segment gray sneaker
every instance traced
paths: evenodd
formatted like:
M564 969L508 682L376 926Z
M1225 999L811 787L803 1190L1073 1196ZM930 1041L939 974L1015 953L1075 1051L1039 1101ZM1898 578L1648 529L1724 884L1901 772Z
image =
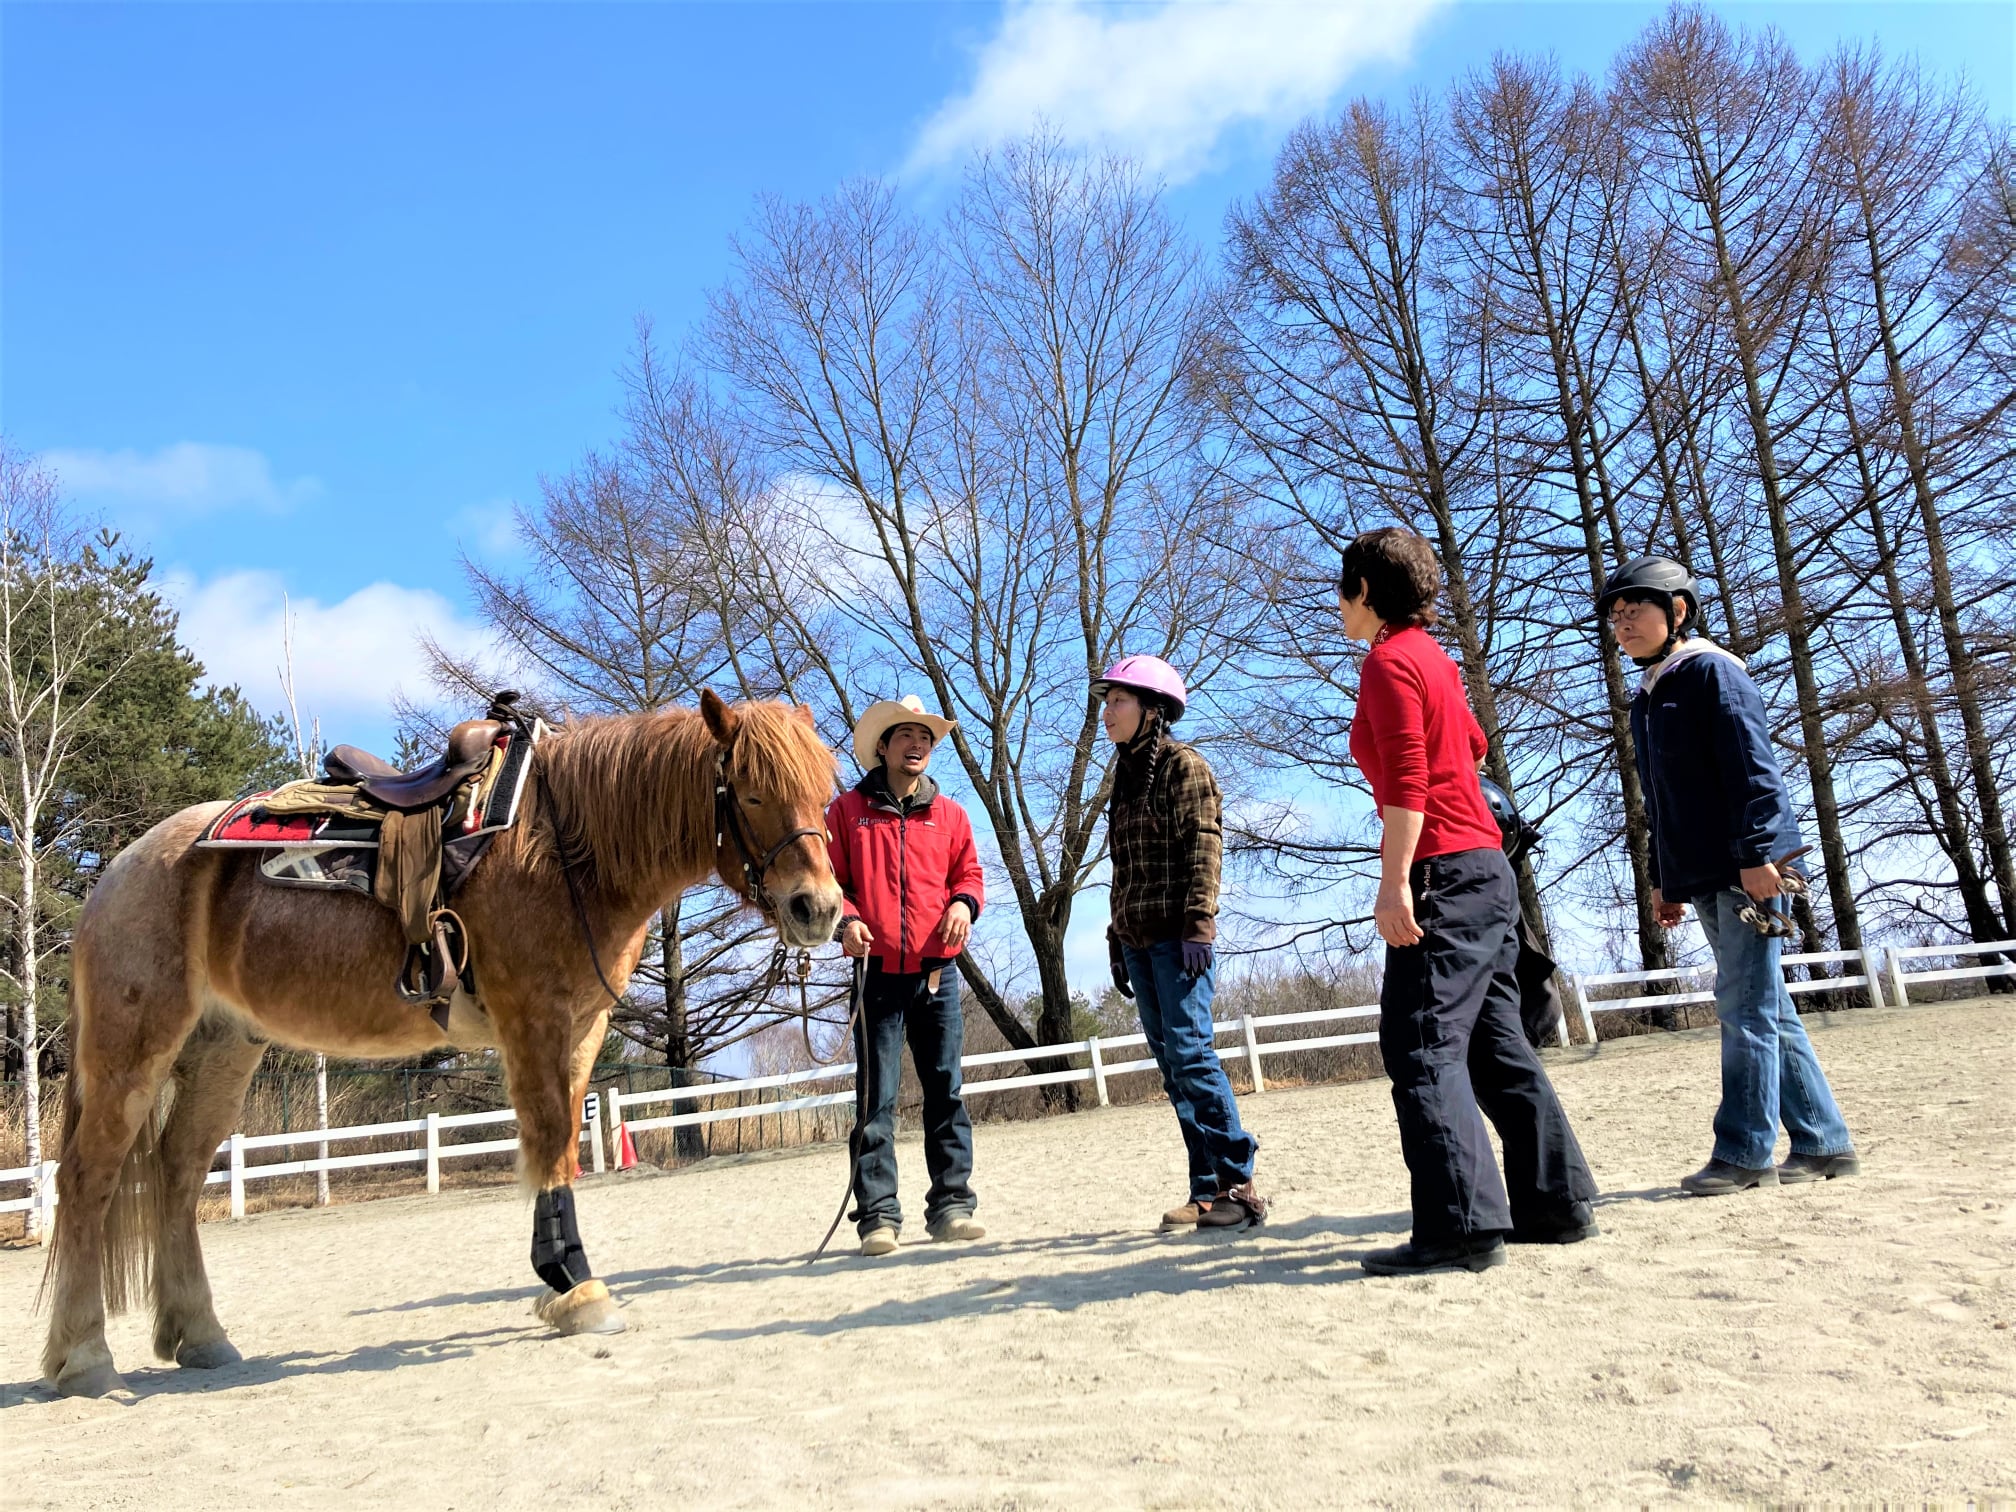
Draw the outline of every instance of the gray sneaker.
M1776 1167L1746 1168L1712 1158L1701 1170L1683 1178L1680 1183L1682 1190L1691 1194L1704 1196L1725 1195L1751 1188L1778 1184L1779 1174Z
M1835 1155L1809 1155L1793 1154L1776 1169L1780 1184L1794 1184L1859 1175L1859 1160L1853 1150Z

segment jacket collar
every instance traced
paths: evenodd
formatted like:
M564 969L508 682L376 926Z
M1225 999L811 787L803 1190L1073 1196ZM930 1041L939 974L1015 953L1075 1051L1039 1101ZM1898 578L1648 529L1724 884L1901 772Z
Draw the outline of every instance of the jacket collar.
M1733 653L1709 640L1706 636L1697 634L1679 642L1669 654L1645 668L1641 679L1640 693L1649 693L1663 674L1679 663L1701 655L1720 655L1736 663L1739 668L1745 666L1744 660Z
M931 805L938 793L937 783L927 775L921 776L918 787L907 802L899 802L888 787L884 766L878 764L863 775L857 787L872 805L903 816L917 813Z

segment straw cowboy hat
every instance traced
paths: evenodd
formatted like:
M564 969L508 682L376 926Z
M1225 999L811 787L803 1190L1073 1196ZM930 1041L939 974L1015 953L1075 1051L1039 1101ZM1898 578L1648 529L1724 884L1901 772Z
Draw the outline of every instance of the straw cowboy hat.
M866 771L879 763L877 748L884 734L897 725L908 723L920 724L930 730L935 743L954 727L955 721L927 712L917 695L906 695L900 701L884 700L872 704L861 716L854 730L854 748L858 763Z

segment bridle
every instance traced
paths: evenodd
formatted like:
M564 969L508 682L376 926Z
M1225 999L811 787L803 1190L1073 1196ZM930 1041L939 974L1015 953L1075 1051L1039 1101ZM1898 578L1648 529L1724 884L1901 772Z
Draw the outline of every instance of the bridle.
M765 881L768 871L784 850L802 839L811 838L825 839L826 831L818 827L799 827L788 832L756 860L756 849L742 823L739 800L727 772L728 750L724 748L717 753L715 788L715 801L717 828L716 846L718 850L731 843L741 866L744 896L766 914L775 915L776 907L768 892Z

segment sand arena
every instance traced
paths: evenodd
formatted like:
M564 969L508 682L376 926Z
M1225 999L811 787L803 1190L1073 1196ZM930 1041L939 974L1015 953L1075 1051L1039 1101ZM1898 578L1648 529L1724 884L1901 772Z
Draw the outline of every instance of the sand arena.
M58 1401L37 1381L39 1253L0 1252L0 1468L8 1506L562 1508L789 1506L998 1508L1963 1500L2016 1498L2011 1388L2016 1368L2016 1003L2006 999L1808 1018L1867 1165L1861 1179L1711 1200L1679 1198L1674 1181L1704 1159L1717 1082L1712 1030L1549 1052L1549 1063L1604 1191L1601 1239L1564 1249L1515 1250L1512 1265L1482 1275L1367 1281L1351 1257L1404 1233L1405 1182L1383 1081L1244 1098L1276 1216L1254 1236L1157 1238L1151 1224L1183 1188L1181 1145L1166 1107L1131 1107L979 1129L976 1180L991 1238L973 1247L910 1244L888 1260L800 1263L837 1201L843 1158L829 1149L584 1181L580 1201L591 1257L626 1305L626 1335L557 1341L530 1318L529 1203L509 1190L263 1215L203 1230L219 1312L248 1361L215 1373L181 1372L148 1359L144 1318L115 1319L110 1337L131 1389L102 1401ZM921 1209L923 1162L913 1138L902 1146L905 1203Z

